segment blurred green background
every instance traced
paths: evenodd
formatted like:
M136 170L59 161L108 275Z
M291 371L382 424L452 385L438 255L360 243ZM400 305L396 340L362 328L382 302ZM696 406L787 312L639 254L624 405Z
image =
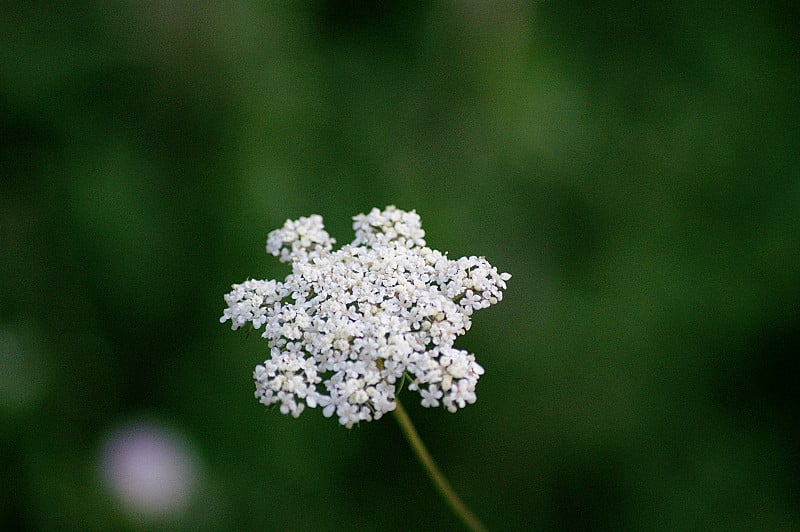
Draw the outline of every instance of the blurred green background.
M119 1L52 4L4 2L0 18L0 530L458 530L459 525L430 486L391 417L348 430L311 409L296 420L265 409L253 399L252 368L266 357L263 342L218 323L230 284L249 278L283 277L289 269L264 253L266 234L289 218L318 213L340 243L352 240L351 216L390 204L419 211L430 246L457 256L478 254L513 275L503 303L475 315L473 328L456 346L473 351L486 371L478 386L478 402L456 414L420 408L411 394L404 402L442 468L478 515L494 530L800 530L800 425L797 418L800 329L800 11L794 2L661 3L503 2L362 3L345 1L216 3ZM193 470L191 495L156 516L132 510L108 487L105 453L116 429L135 425L166 427Z

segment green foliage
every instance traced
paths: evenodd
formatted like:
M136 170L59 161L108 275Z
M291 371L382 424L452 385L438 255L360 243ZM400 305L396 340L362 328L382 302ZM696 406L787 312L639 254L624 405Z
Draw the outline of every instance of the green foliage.
M424 439L455 487L492 530L798 529L797 347L800 342L800 120L797 10L781 2L608 7L597 4L433 3L425 9L330 3L125 3L84 6L4 6L0 59L0 529L145 529L119 511L96 478L97 457L107 430L124 420L147 414L170 424L192 441L202 466L203 491L184 526L192 530L442 530L458 526L419 468L391 418L347 431L318 415L294 420L265 410L253 399L251 369L265 357L257 337L240 337L217 323L229 285L247 277L276 278L286 269L262 252L267 233L290 218L320 213L339 242L351 241L350 215L390 204L420 212L430 245L458 256L477 253L513 276L503 303L477 316L462 344L485 367L476 404L455 415L408 406Z

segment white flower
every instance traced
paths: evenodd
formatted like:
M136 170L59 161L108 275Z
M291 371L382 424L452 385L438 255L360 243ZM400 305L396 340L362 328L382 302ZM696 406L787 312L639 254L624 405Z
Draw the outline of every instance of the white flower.
M510 274L500 273L482 257L464 257L453 261L440 252L426 247L419 215L389 206L384 211L374 210L354 217L355 241L333 252L334 240L327 233L318 214L285 223L283 227L268 234L267 252L292 265L292 273L282 282L271 280L250 280L232 286L232 291L225 296L227 307L219 321L230 321L234 331L249 324L256 329L264 328L261 336L269 342L270 358L255 368L256 398L265 405L278 404L280 412L298 417L306 407L321 407L326 418L335 414L341 424L349 428L361 421L371 421L395 409L395 386L407 379L409 390L419 391L423 407L443 406L452 413L476 401L475 385L484 371L471 353L452 347L456 338L470 329L472 312L499 302Z

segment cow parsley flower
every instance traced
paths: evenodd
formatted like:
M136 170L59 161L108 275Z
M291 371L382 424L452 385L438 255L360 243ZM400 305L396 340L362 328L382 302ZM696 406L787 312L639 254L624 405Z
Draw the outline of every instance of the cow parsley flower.
M423 407L442 406L452 413L476 401L475 387L484 370L470 353L452 346L457 337L470 329L472 312L499 302L510 274L500 273L482 257L464 257L454 260L426 246L419 216L414 211L406 212L391 206L382 211L376 209L354 217L355 240L333 252L334 241L324 229L322 217L318 215L291 220L267 236L267 252L292 265L292 272L284 281L250 280L234 285L224 299L228 305L219 321L230 322L233 330L248 326L263 330L261 336L268 341L269 359L255 368L256 398L265 405L279 405L280 412L297 417L307 408L320 407L326 418L335 415L347 429L360 422L378 419L395 409L397 388L405 378L409 390L418 391Z

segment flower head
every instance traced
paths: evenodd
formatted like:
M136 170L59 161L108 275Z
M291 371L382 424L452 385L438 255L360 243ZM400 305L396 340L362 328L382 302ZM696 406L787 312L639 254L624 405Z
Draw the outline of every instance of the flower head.
M389 205L384 211L375 210L354 217L355 241L333 252L334 240L328 235L318 214L285 223L283 227L268 234L267 252L292 265L292 272L284 281L250 280L235 285L225 297L228 307L219 321L230 321L234 330L249 324L256 329L265 328L261 336L268 341L270 357L255 368L256 398L265 405L279 404L281 412L298 417L306 407L321 407L326 418L335 414L341 424L349 428L361 421L374 420L395 409L396 385L408 378L408 389L418 391L424 407L443 406L452 412L476 401L475 384L484 370L469 352L452 347L456 337L470 329L472 313L500 301L510 274L500 273L482 257L464 257L454 260L426 246L419 216L414 211L406 212Z

